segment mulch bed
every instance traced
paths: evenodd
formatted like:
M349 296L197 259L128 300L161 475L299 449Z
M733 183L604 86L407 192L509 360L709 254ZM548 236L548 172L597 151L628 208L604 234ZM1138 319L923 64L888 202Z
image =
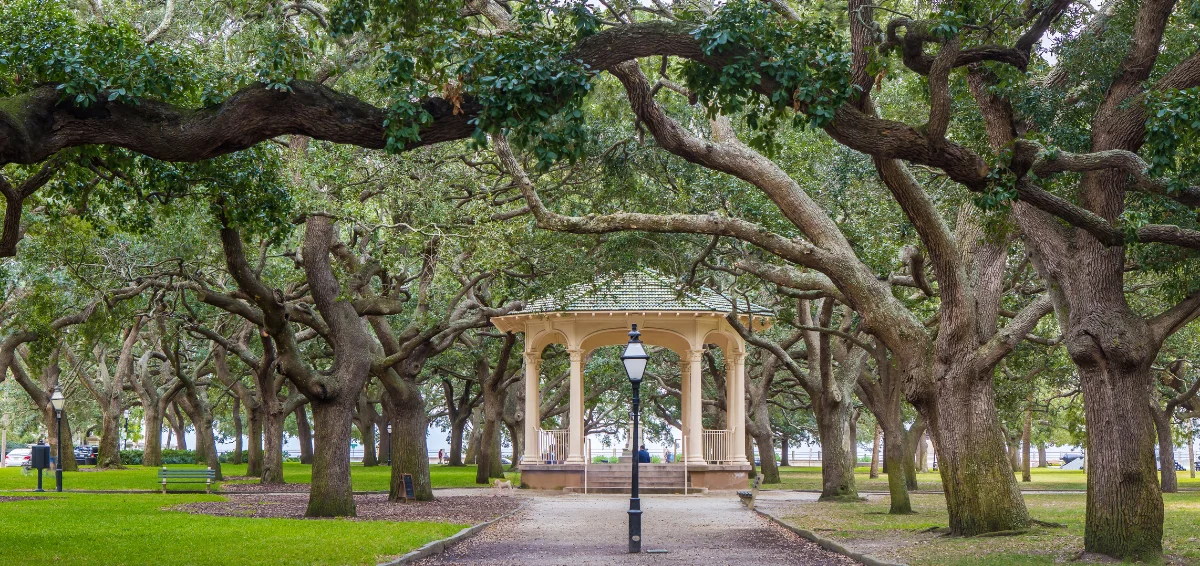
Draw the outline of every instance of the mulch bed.
M49 499L48 497L34 496L0 496L0 503L5 502L18 501L41 500Z
M265 485L258 483L259 479L255 477L235 476L226 476L220 486L220 492L225 493L308 493L310 490L310 484L293 483ZM255 483L228 483L232 481L247 481L248 479Z
M417 521L477 524L490 520L517 508L521 502L520 498L500 495L492 496L450 496L440 497L433 501L389 502L386 494L355 495L357 516L351 520ZM268 494L228 494L227 501L190 503L173 506L168 509L191 513L230 517L276 518L304 518L308 498L307 494L272 493Z

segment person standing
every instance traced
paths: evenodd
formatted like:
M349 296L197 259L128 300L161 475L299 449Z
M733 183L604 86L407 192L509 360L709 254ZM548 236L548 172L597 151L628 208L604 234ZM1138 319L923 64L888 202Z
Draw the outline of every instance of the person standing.
M444 463L444 449L439 449L438 456L438 464L440 465Z

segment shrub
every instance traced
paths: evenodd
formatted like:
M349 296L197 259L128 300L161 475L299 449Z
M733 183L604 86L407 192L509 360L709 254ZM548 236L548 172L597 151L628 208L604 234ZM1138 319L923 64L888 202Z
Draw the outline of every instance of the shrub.
M191 464L199 463L195 451L191 450L164 449L162 452L162 465ZM120 453L122 465L142 465L144 454L143 450L122 450Z

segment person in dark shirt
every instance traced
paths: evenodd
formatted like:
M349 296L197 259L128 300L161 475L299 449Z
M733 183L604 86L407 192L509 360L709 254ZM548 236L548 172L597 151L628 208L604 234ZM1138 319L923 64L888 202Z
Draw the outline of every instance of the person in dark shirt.
M642 445L638 453L638 459L639 463L651 463L651 458L650 454L645 445Z

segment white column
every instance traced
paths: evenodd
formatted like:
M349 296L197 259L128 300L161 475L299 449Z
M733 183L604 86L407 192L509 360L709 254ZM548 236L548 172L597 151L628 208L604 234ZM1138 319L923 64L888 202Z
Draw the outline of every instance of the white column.
M745 353L734 353L728 356L726 384L727 384L728 426L731 435L730 444L732 451L730 458L735 462L747 462L746 443L745 386Z
M681 438L687 439L687 445L686 449L690 452L690 446L692 441L690 437L690 423L689 396L690 386L689 382L690 364L685 353L681 359L679 365L681 376L680 418ZM686 452L681 454L683 461L686 461Z
M584 463L582 448L583 444L583 356L584 352L580 349L570 349L570 397L569 404L570 410L569 439L568 455L565 464Z
M687 409L686 414L688 430L688 451L685 461L689 464L705 464L703 453L702 395L702 369L701 365L703 350L688 350L688 357L689 370L687 375L688 389L686 400Z
M525 419L524 423L525 441L523 460L531 464L539 460L540 400L540 354L527 352L524 354L525 368Z

